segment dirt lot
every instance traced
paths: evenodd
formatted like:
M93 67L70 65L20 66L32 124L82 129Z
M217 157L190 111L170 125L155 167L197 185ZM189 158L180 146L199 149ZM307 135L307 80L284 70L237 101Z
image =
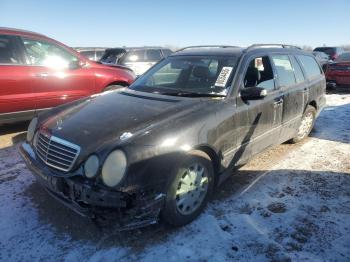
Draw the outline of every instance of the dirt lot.
M262 153L236 172L217 192L203 215L190 225L177 229L169 229L162 225L157 225L131 232L115 233L106 230L101 232L91 223L75 214L50 197L35 181L32 175L20 158L17 149L19 144L25 137L26 124L1 127L0 136L0 245L0 261L35 261L48 259L68 261L140 260L147 261L252 261L350 261L350 95L342 94L327 95L327 107L320 116L311 137L296 145L284 144Z

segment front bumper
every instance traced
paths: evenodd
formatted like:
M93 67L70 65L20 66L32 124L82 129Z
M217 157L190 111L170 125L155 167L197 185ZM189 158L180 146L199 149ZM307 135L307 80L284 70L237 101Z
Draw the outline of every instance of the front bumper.
M118 226L121 230L135 228L149 224L156 223L161 209L163 205L165 196L162 194L146 194L141 192L138 194L129 194L125 192L106 190L94 184L82 177L60 177L54 176L52 171L36 157L36 155L31 146L27 143L23 143L20 148L21 155L29 168L35 176L37 180L52 196L77 213L83 216L99 221L106 221L117 218L118 222Z

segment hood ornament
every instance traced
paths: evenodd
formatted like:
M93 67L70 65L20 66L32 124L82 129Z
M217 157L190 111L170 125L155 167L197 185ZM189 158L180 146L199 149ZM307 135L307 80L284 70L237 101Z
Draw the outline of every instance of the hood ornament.
M57 130L62 130L62 127L63 123L62 119L60 119L56 121L56 126Z
M133 134L129 132L125 132L121 135L120 136L120 140L124 140L128 139L133 136Z

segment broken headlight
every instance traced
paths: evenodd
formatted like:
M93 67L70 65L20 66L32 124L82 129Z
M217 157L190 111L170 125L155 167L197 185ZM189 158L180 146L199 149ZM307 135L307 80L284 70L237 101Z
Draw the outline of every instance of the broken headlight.
M126 156L123 151L119 150L114 150L116 151L111 152L105 161L102 170L102 179L105 185L112 187L116 186L122 179L125 173L127 165L127 160Z

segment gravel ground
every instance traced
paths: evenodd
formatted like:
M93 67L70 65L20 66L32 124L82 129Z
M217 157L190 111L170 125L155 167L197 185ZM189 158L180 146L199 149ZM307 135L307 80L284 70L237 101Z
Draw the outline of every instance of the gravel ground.
M141 230L119 233L99 230L91 223L75 214L50 197L36 182L33 176L25 166L16 149L25 136L26 123L4 127L0 130L0 233L0 261L43 261L47 260L70 261L131 261L135 260L148 261L282 261L350 261L350 95L340 94L327 95L328 107L323 111L316 123L314 131L309 138L297 145L284 144L263 152L233 174L231 178L219 188L204 213L196 221L182 228L171 229L161 225L155 225Z

